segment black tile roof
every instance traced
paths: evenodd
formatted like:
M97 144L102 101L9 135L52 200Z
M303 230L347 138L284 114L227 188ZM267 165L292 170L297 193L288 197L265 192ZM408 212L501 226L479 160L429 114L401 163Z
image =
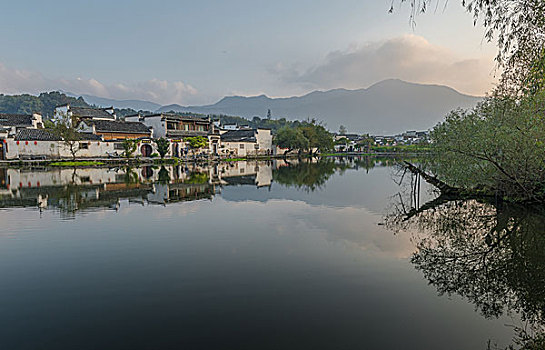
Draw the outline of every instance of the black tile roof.
M22 129L15 135L14 139L17 141L60 141L63 139L54 133L48 130L42 129ZM89 133L79 133L81 141L102 141L102 136Z
M228 131L222 134L221 136L221 140L227 142L256 142L256 138L255 131L254 129L250 129L248 130L234 130Z
M43 129L22 129L17 132L14 139L17 141L59 141L62 139L53 133Z
M85 122L88 125L94 125L96 132L110 132L131 133L135 133L139 134L146 133L146 134L151 132L149 128L140 122L131 122L108 120L90 120Z
M0 126L32 126L32 123L33 115L15 114L0 113Z
M114 119L114 116L106 111L106 109L102 108L79 107L70 107L70 109L69 109L73 116L75 116L83 118L107 118Z
M80 133L81 140L96 141L102 141L102 137L103 136L90 133L82 133L84 132Z
M162 113L160 114L155 114L145 115L141 116L144 118L151 117L156 117L160 116L168 120L175 121L192 121L200 123L207 123L207 124L211 121L206 117L201 117L182 115L171 113Z

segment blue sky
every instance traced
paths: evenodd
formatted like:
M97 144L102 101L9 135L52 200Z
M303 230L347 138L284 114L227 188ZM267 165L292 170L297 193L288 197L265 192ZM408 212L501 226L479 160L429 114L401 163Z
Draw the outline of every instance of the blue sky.
M139 98L161 103L201 104L214 102L223 96L232 94L282 96L299 95L317 89L366 87L384 78L399 78L416 82L446 84L466 93L481 94L491 87L494 50L494 45L483 43L481 28L473 26L471 17L463 11L459 3L450 1L444 12L442 3L437 10L418 17L416 29L409 24L409 7L405 4L389 15L390 0L338 0L263 1L235 0L226 2L214 1L76 1L21 1L4 6L0 14L0 93L36 92L57 89L114 98Z

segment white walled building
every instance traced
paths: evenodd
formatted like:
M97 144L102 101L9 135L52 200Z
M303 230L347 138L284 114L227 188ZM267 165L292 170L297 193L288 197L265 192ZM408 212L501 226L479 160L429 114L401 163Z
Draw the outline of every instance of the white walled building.
M270 130L266 129L243 129L239 130L232 130L221 133L221 152L227 155L242 157L256 155L272 155L273 153L272 135Z
M73 107L67 104L55 108L54 119L58 120L64 117L70 117L70 121L76 118L81 121L82 120L90 119L99 120L117 120L113 107L102 108L82 107Z

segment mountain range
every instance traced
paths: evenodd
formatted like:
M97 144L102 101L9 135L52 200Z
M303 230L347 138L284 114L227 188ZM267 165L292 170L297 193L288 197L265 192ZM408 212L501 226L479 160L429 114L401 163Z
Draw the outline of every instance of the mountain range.
M367 88L354 90L340 89L325 91L315 91L302 96L283 98L271 98L264 95L248 97L240 96L225 97L215 104L200 106L181 106L176 104L161 106L150 102L133 100L119 101L108 99L100 99L90 96L83 96L88 103L100 105L112 105L118 108L130 108L166 112L170 111L209 114L219 114L232 115L250 118L257 116L265 118L269 109L273 118L300 119L314 118L325 123L330 130L334 131L344 124L350 132L368 132L374 134L391 134L409 130L425 130L431 128L443 119L449 111L460 108L465 109L474 107L482 98L463 94L447 86L410 83L396 79L388 79L375 84Z

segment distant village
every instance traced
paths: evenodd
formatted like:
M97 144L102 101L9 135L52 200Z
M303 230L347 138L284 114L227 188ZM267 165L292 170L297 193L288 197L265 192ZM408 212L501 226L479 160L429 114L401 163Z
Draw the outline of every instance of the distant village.
M366 152L368 146L387 146L385 147L394 146L419 145L426 144L429 142L429 131L405 131L407 132L392 136L385 136L365 135L349 133L342 134L338 133L334 133L335 147L335 152Z
M45 122L40 114L14 114L0 113L0 160L68 159L76 157L80 159L103 158L122 158L125 149L124 140L136 140L134 156L145 158L159 157L157 139L168 139L169 147L165 156L181 158L191 155L195 156L223 158L238 158L281 155L287 151L274 145L271 130L234 124L224 124L209 117L183 115L174 113L138 114L117 118L114 108L74 107L67 105L55 107L53 121L68 118L77 132L76 142L69 142L60 135L47 128ZM375 136L351 134L333 134L336 152L361 152L369 149L369 145L380 146L410 145L427 142L428 132L408 131L402 134L393 136ZM206 140L202 147L195 149L189 147L188 139L200 137Z

